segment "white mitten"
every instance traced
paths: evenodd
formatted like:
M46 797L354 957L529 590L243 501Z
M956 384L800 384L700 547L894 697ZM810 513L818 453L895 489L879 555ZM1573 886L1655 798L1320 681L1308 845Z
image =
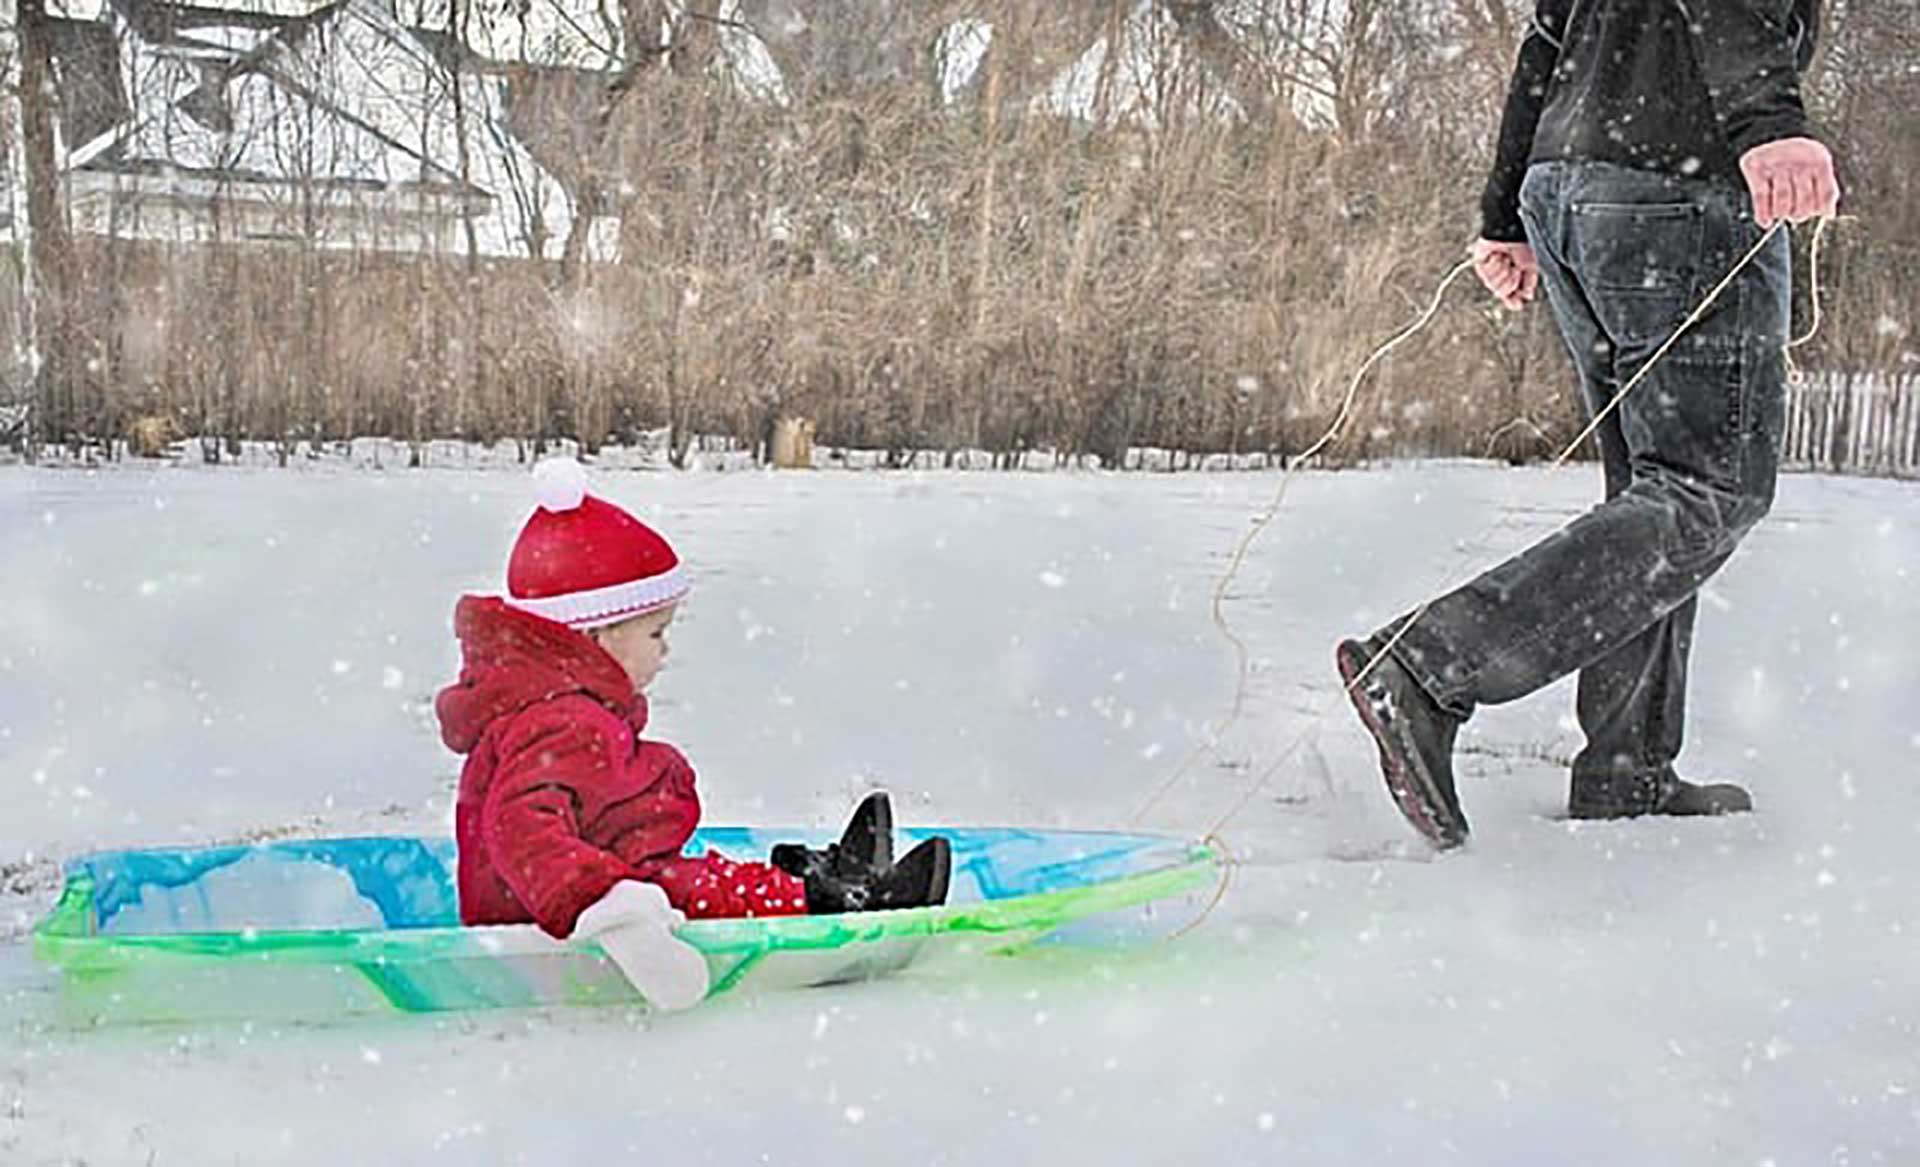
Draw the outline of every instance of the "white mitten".
M710 986L707 963L699 951L676 936L672 928L686 922L683 914L671 906L663 890L654 884L628 880L618 883L579 916L570 940L593 939L651 1005L662 1010L685 1009L703 1000Z

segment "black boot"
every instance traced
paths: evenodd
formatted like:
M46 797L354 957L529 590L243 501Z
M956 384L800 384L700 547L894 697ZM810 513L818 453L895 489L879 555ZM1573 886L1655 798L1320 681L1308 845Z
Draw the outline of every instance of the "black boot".
M1696 784L1674 777L1672 788L1665 796L1655 813L1666 815L1684 816L1719 815L1751 812L1753 803L1750 793L1741 786L1731 783Z
M952 866L950 841L937 836L924 840L912 848L896 863L879 873L869 897L868 911L933 906L944 903L948 893Z
M804 883L808 913L817 915L901 909L936 905L945 901L951 872L951 850L949 840L935 836L913 847L896 865L853 872L837 870L824 861L810 864L799 874Z
M809 914L830 914L922 907L945 902L951 875L951 844L942 836L923 840L897 862L892 860L891 813L885 794L874 794L860 805L840 842L815 850L799 844L778 844L770 854L773 865L803 881Z
M875 792L868 795L857 807L839 841L817 851L796 843L785 843L774 846L770 855L772 865L790 874L804 879L809 870L817 869L843 879L854 878L865 872L893 865L893 822L889 796L884 792Z
M1652 814L1679 816L1707 816L1749 812L1752 808L1751 795L1743 788L1732 783L1696 784L1680 778L1669 766L1652 773L1625 777L1576 775L1569 800L1569 816L1578 819L1614 819Z
M1444 850L1462 845L1469 835L1469 826L1457 798L1451 764L1455 736L1462 721L1440 708L1417 681L1389 654L1381 654L1382 639L1377 636L1366 641L1343 640L1335 654L1342 681L1358 714L1377 745L1383 774L1390 792L1403 816L1437 848ZM1377 656L1379 661L1357 686L1355 680Z

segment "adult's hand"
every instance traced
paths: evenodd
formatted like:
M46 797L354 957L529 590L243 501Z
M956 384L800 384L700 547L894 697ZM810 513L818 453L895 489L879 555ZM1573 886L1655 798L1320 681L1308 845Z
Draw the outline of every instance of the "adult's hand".
M1776 140L1750 149L1740 158L1740 166L1751 193L1756 223L1764 229L1781 220L1797 224L1818 217L1832 217L1836 212L1840 192L1830 152L1824 144L1812 138L1800 137Z
M1500 242L1480 239L1473 244L1470 252L1475 273L1489 292L1510 310L1519 311L1536 296L1539 280L1538 262L1532 249L1527 243Z

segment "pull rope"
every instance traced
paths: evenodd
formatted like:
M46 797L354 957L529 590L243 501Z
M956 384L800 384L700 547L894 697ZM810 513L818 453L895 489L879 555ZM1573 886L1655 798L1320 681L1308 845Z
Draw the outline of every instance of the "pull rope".
M1793 356L1793 350L1810 342L1818 332L1822 323L1821 282L1821 256L1826 233L1831 221L1824 217L1818 220L1810 246L1809 267L1809 297L1811 312L1811 321L1806 333L1789 341L1786 347L1786 359L1789 381L1796 386L1804 383L1805 377Z
M1236 659L1236 686L1226 715L1209 728L1205 737L1127 821L1129 826L1137 825L1202 756L1212 751L1227 731L1237 723L1243 711L1248 688L1250 656L1247 644L1233 629L1225 614L1225 599L1253 543L1277 517L1289 487L1301 468L1332 444L1351 417L1361 384L1369 371L1396 348L1422 330L1435 317L1450 286L1473 265L1470 259L1458 263L1441 282L1424 311L1410 324L1373 351L1352 376L1336 414L1324 432L1304 450L1289 458L1270 502L1238 540L1230 556L1227 567L1212 592L1209 612L1214 626L1231 645Z
M1272 500L1237 542L1226 569L1213 592L1210 614L1215 626L1233 647L1236 659L1236 688L1227 714L1127 821L1134 826L1167 794L1201 756L1214 750L1223 734L1239 720L1247 695L1249 650L1224 615L1224 600L1255 539L1274 521L1293 478L1304 463L1333 443L1350 418L1363 379L1380 360L1431 323L1453 282L1473 265L1470 259L1457 264L1441 281L1427 307L1412 323L1373 351L1356 371L1333 421L1315 443L1289 460ZM1551 461L1549 469L1563 466L1711 308L1787 223L1782 219L1770 226L1567 446ZM1221 833L1316 732L1328 713L1326 700L1308 715L1305 725L1207 829L1202 839L1222 853L1222 879L1198 917L1169 936L1175 939L1200 926L1222 902L1232 882L1232 869L1237 865ZM1811 341L1821 326L1819 257L1829 220L1822 217L1816 226L1810 257L1812 320L1807 332L1787 342L1784 353L1790 377L1800 377L1790 351ZM1416 608L1340 693L1343 697L1356 689L1429 610L1432 599Z

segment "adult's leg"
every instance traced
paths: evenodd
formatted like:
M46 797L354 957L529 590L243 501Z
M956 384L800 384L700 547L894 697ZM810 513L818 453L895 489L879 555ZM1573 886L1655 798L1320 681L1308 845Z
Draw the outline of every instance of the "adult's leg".
M1396 658L1446 712L1464 718L1479 704L1514 700L1564 675L1609 661L1589 684L1589 773L1609 772L1625 756L1635 772L1662 766L1678 748L1693 596L1771 504L1783 397L1788 268L1785 237L1777 237L1618 406L1613 438L1601 437L1612 490L1609 499L1565 528L1430 605L1396 648ZM1589 396L1610 398L1653 354L1712 286L1760 236L1743 209L1744 196L1729 187L1593 163L1563 163L1534 168L1522 197L1545 286Z
M1638 636L1581 669L1576 707L1588 743L1574 762L1569 807L1575 816L1600 817L1675 808L1699 814L1748 808L1746 791L1730 786L1694 787L1679 780L1673 766L1684 744L1689 662L1698 597L1690 596ZM1785 385L1783 350L1789 323L1789 262L1784 237L1774 240L1727 292L1731 307L1702 321L1693 345L1682 345L1669 354L1692 379L1696 396L1726 393L1726 427L1733 443L1735 484L1747 497L1770 502L1777 468ZM1707 252L1717 261L1703 276L1714 283L1760 238L1741 198L1728 207L1724 199L1708 199L1703 210ZM1649 447L1631 453L1654 461L1667 454L1661 444L1672 428L1655 427ZM1609 473L1609 494L1615 493L1615 474ZM1631 376L1632 367L1621 367L1616 376Z
M1442 850L1463 844L1471 830L1453 779L1452 757L1458 726L1472 708L1444 709L1437 702L1431 667L1411 669L1428 663L1413 653L1432 652L1438 637L1413 635L1396 653L1380 656L1398 622L1364 641L1344 641L1336 649L1336 663L1357 713L1379 749L1382 770L1389 792L1408 822ZM1541 273L1541 280L1588 402L1603 402L1612 396L1614 365L1604 328L1570 268L1560 241L1566 236L1565 193L1575 174L1567 163L1546 163L1530 168L1521 191L1522 214ZM1611 497L1623 490L1630 477L1630 462L1617 417L1602 418L1598 432ZM1463 640L1473 629L1455 629ZM1447 616L1447 602L1433 606Z
M1576 708L1589 745L1575 764L1568 806L1576 813L1609 814L1644 803L1639 776L1649 772L1646 766L1615 767L1613 758L1651 756L1670 763L1679 753L1684 719L1687 667L1698 600L1691 596L1619 648L1581 670ZM1578 272L1571 236L1578 222L1562 187L1550 201L1538 190L1530 202L1543 285L1579 382L1581 398L1589 417L1604 413L1593 434L1603 468L1605 501L1618 497L1633 481L1633 460L1617 413L1607 407L1634 372L1615 359L1615 345Z

